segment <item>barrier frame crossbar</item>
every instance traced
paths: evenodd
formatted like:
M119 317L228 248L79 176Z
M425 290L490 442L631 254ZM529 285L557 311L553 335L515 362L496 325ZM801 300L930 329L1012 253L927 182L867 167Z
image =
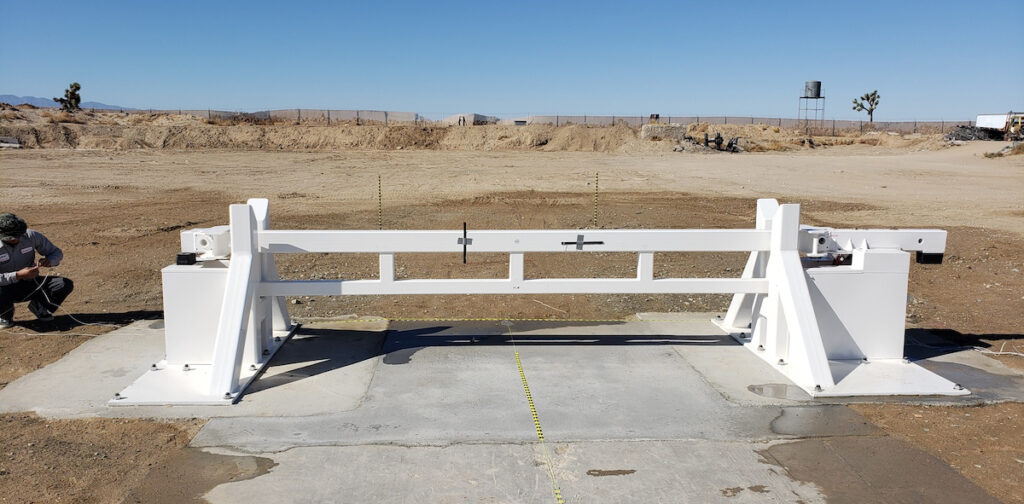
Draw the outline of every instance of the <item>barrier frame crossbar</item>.
M245 204L230 205L228 229L219 229L219 241L230 240L229 255L191 265L164 268L164 289L168 356L111 401L112 405L151 404L234 404L296 329L287 312L284 296L325 295L666 293L734 294L727 313L716 323L811 396L964 394L968 391L902 358L908 252L916 252L918 260L939 257L945 251L945 230L847 230L801 226L799 204L779 204L775 199L759 199L753 229L400 231L385 230L270 230L268 199L251 199ZM636 278L524 279L524 253L589 251L637 253ZM509 276L502 279L395 279L395 253L455 253L468 252L509 253ZM280 280L273 260L276 253L378 253L378 279ZM655 252L739 252L751 253L740 278L654 278ZM212 229L182 231L183 251L208 255L220 245ZM215 279L211 293L220 303L197 304L193 276L184 285L177 280L180 275L206 274ZM181 366L174 338L194 339L193 346L207 345L210 351ZM189 321L216 320L216 324L194 325L188 333L178 305L191 302L210 313L188 316ZM834 264L845 257L853 257L849 264Z

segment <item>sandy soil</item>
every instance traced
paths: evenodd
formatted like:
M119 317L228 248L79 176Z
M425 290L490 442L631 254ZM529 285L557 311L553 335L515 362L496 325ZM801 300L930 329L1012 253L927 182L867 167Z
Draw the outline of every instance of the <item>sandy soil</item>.
M3 210L13 210L64 248L67 259L54 273L75 278L77 290L53 324L33 323L21 308L16 329L0 332L0 386L57 359L90 337L132 320L161 316L159 269L173 260L180 228L226 223L228 204L254 197L270 197L275 228L378 228L377 176L383 184L383 223L386 228L484 228L580 228L592 226L595 172L599 174L598 226L608 228L730 227L752 225L755 198L769 196L803 204L804 222L843 226L938 227L950 230L946 264L912 267L908 326L936 332L959 344L1024 351L1019 322L1024 296L1024 161L1018 157L986 159L1001 144L973 143L962 147L922 149L921 144L881 146L860 144L822 149L735 155L616 150L605 152L469 151L437 149L310 152L150 149L134 151L46 149L1 152ZM146 501L145 493L174 483L194 455L167 447L182 447L200 423L90 420L51 422L28 415L7 415L3 424L0 493L19 501L60 499L85 502ZM1020 493L1020 405L948 409L865 404L857 409L887 430L931 451L1007 502ZM301 299L290 308L300 319L351 314L393 317L469 317L620 318L640 311L721 310L727 301L723 296L577 296L493 297L484 302L460 297ZM506 257L472 253L467 266L457 257L398 256L399 277L505 275ZM282 274L295 277L368 277L375 274L375 258L313 254L282 258ZM528 257L527 275L633 275L633 256L608 254L568 264L561 256ZM658 273L694 276L739 274L743 255L665 254L657 257ZM219 461L218 478L247 477L266 469L263 461ZM920 435L911 418L950 427L952 415L969 413L973 423L957 423L957 435ZM89 468L73 482L59 468L73 465ZM1022 365L1020 357L1003 357L1009 365ZM162 470L145 470L150 462ZM175 433L173 442L159 439Z
M196 419L174 422L163 422L132 419L105 419L63 420L43 419L33 414L0 415L0 485L0 502L22 503L37 502L123 502L138 503L194 501L221 482L251 478L265 473L274 465L269 459L249 456L236 457L210 454L186 446L206 421Z
M0 455L0 501L16 503L68 501L117 502L124 497L126 489L136 487L153 465L162 459L166 453L183 449L202 425L201 420L171 423L119 419L53 420L42 419L32 414L0 415L0 445L3 451Z

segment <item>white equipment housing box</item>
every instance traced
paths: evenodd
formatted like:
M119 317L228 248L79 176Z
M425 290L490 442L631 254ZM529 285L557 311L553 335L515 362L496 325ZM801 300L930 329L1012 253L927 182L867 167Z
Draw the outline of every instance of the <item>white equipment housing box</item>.
M165 330L166 360L169 365L179 366L212 363L213 351L226 282L228 267L225 261L206 261L191 265L173 265L165 267L162 271Z
M827 356L831 360L890 359L902 359L904 355L904 340L905 312L910 253L895 249L877 249L868 251L854 250L852 264L844 266L811 267L805 270L810 280L808 286Z

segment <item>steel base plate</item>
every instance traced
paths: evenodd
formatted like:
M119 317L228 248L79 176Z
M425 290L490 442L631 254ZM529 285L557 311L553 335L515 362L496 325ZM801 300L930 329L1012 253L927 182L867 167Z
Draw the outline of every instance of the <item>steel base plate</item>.
M926 369L910 361L903 359L848 360L829 360L829 366L836 386L821 390L795 383L790 376L793 364L781 364L765 357L764 352L752 345L749 332L729 332L734 339L767 362L780 373L788 378L812 397L896 396L926 396L930 395L959 396L971 394L969 390Z
M266 368L276 353L295 333L300 325L296 324L287 331L275 331L273 340L264 359L258 363L243 364L239 379L240 387L238 392L230 395L223 394L212 396L208 394L212 365L169 366L165 360L160 361L107 403L110 406L179 405L231 405L239 400L247 388Z

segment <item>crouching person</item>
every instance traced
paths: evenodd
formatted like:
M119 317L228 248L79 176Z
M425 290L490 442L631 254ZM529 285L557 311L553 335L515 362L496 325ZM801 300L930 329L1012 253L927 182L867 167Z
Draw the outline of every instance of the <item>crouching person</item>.
M47 321L53 320L53 314L74 288L72 281L63 277L44 275L40 274L40 267L57 267L63 257L63 252L39 232L28 228L24 220L11 213L1 213L0 218L0 307L0 328L8 328L13 325L14 303L28 302L28 308L39 320ZM36 263L36 252L41 256Z

